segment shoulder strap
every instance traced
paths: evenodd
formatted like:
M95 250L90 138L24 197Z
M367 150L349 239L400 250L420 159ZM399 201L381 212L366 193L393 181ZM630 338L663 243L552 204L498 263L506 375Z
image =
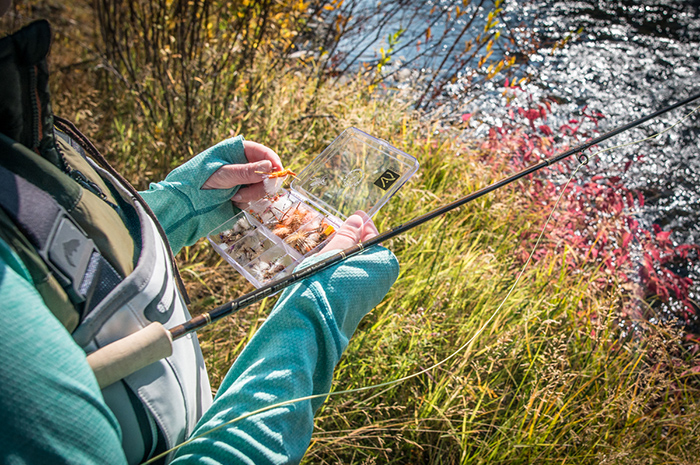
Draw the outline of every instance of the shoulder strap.
M0 166L0 205L7 214L11 218L32 244L66 291L74 305L81 310L81 318L88 313L113 289L121 282L122 278L99 252L94 243L54 198L23 178Z
M26 268L35 288L48 308L67 330L71 333L78 327L80 315L67 294L43 259L37 254L35 248L23 233L19 229L13 220L6 214L4 209L0 207L0 238L14 251Z

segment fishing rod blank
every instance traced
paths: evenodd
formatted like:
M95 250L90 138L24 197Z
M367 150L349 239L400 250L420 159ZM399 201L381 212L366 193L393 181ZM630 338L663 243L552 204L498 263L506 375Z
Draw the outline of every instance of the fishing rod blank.
M645 116L588 141L562 153L541 161L513 175L411 220L376 236L369 240L338 252L331 256L279 280L275 281L168 330L159 323L153 323L144 329L100 349L88 355L88 360L95 373L102 388L172 353L172 342L204 327L211 323L260 301L300 281L326 269L373 246L397 236L500 188L549 166L564 160L576 154L580 154L579 161L584 164L588 162L588 158L583 152L589 148L665 113L685 105L700 98L698 93L672 105Z

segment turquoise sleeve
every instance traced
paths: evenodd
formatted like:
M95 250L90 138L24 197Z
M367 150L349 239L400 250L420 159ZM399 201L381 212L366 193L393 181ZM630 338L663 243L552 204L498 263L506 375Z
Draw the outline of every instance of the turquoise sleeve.
M179 449L175 460L176 464L293 463L300 461L308 446L313 428L313 414L323 402L323 397L273 408L235 423L225 424L241 415L291 399L329 392L334 368L361 318L381 301L397 277L399 264L389 250L376 247L286 289L267 319L234 363L221 386L213 405L199 422L193 436L203 435ZM3 426L0 430L0 453L3 463L53 463L116 464L127 463L122 449L119 425L104 401L83 352L45 306L19 259L0 240L0 296L4 321L0 328L0 414ZM304 261L305 266L322 257Z
M0 462L16 464L47 464L51 463L112 464L127 463L121 444L121 434L118 422L104 402L93 373L87 363L85 354L48 309L32 284L31 278L23 265L4 242L0 240L0 307L3 321L0 330Z
M327 393L331 386L333 370L362 317L381 301L398 276L398 264L393 254L384 248L374 247L285 290L274 309L235 362L226 376L210 409L199 422L191 441L178 450L174 464L276 464L299 463L309 445L313 428L313 415L324 401L324 397L274 407L278 403L308 396ZM228 423L240 416L263 408L271 408L233 423Z
M230 200L237 190L238 186L231 189L216 189L204 190L200 188L216 170L227 164L242 164L247 163L244 150L243 137L239 136L223 141L204 151L171 172L163 181L151 184L148 191L139 192L153 211L166 232L172 249L175 254L184 246L193 244L216 227L236 214L237 210Z

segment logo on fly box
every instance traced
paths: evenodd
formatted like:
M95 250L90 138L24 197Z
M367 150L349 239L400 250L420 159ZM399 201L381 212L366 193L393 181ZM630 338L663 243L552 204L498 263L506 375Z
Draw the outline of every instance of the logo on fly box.
M391 169L388 169L373 183L381 189L386 191L388 189L399 179L400 175Z

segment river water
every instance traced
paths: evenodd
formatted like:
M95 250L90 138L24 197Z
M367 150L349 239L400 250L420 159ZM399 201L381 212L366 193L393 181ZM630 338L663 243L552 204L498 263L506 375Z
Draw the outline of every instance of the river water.
M568 31L583 27L581 36L562 50L551 54L545 49L535 57L536 79L528 89L536 96L553 98L560 102L553 111L563 118L576 113L584 105L605 115L606 119L600 122L601 132L648 114L700 91L700 2L671 0L566 2L549 0L522 4L509 12L509 21L531 21L543 39L557 39ZM646 195L645 215L648 220L675 231L675 239L680 242L700 243L700 129L698 116L694 115L655 142L617 150L599 164L599 168L610 174L621 174L628 187L639 189ZM668 127L695 107L691 105L663 117L657 122L622 135L607 145L616 145L638 139ZM617 173L624 164L615 162L632 156L636 160L641 157L627 173Z
M556 129L578 115L584 107L606 115L599 123L600 134L700 92L700 0L588 0L572 1L550 0L505 0L501 17L503 31L518 29L531 31L540 45L536 53L515 74L531 77L519 97L521 106L546 100L552 105L545 124ZM588 166L583 176L599 173L622 176L625 186L642 191L646 200L645 207L636 214L646 227L656 224L667 230L672 229L674 242L700 244L700 116L694 114L681 124L654 141L612 151ZM502 92L503 78L475 86L458 81L435 99L444 114L456 121L465 113L472 114L470 133L474 138L485 135L490 127L499 125L506 116ZM602 148L638 140L667 128L695 107L691 104L603 144ZM700 265L675 270L694 279L694 300L699 301ZM420 82L415 73L430 71L431 63L415 61L413 65L412 83ZM579 28L583 29L563 48L552 49L553 43ZM435 0L421 5L454 8L453 2ZM413 57L409 47L395 57L409 62ZM411 28L417 29L425 25L417 21L403 36L410 37ZM635 160L627 172L623 172L624 161ZM401 21L397 19L390 26L397 28Z
M537 0L504 3L503 21L510 29L522 25L531 30L542 45L518 74L532 77L520 95L522 106L546 100L552 106L545 123L556 129L579 115L583 106L606 116L599 122L599 132L603 133L700 92L700 1L658 0L596 0L579 1ZM645 205L636 215L647 228L656 223L664 230L673 230L672 238L676 244L700 244L700 115L695 114L654 141L615 150L605 154L589 166L583 176L596 174L617 175L622 177L626 186L644 193ZM442 99L441 103L455 108L457 118L462 112L480 115L470 123L477 138L505 117L505 102L502 97L502 81L486 82L478 89L461 90L459 81ZM600 148L615 146L641 139L668 128L700 104L700 100L604 143ZM700 266L696 263L690 267L682 267L674 271L695 280L692 298L697 302L700 285ZM579 28L584 30L562 48L552 51L552 44ZM625 160L634 160L628 171L624 172Z
M526 89L535 101L542 99L559 102L553 105L548 124L558 127L585 106L606 116L598 125L601 133L643 116L700 92L700 1L657 0L635 1L540 1L511 3L507 9L506 22L532 24L543 43L550 43L582 27L583 32L565 47L553 53L546 47L533 57L530 67L534 79ZM700 244L700 115L695 114L654 141L614 150L589 167L588 174L602 173L622 176L627 187L639 190L645 195L645 206L637 215L648 228L653 222L666 230L674 230L672 237L676 243ZM699 100L638 129L623 134L602 145L608 147L638 140L668 128L700 104ZM697 302L700 285L700 266L696 263L689 268L685 267L674 270L695 280L692 298ZM494 101L492 93L487 92L474 103L481 106ZM635 160L627 173L623 168L627 159ZM493 114L497 114L498 105L494 105Z

